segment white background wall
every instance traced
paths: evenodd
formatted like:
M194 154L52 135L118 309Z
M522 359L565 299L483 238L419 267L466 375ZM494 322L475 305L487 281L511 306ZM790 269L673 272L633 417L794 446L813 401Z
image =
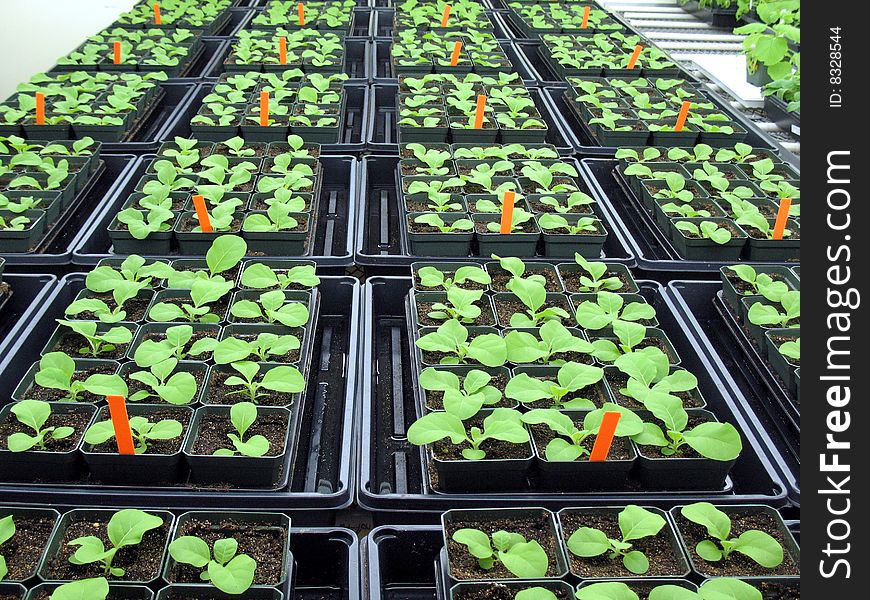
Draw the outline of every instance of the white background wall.
M13 93L18 83L27 80L35 73L44 71L53 66L58 58L73 50L87 37L110 25L120 13L128 10L135 4L135 0L0 0L0 83L0 101Z

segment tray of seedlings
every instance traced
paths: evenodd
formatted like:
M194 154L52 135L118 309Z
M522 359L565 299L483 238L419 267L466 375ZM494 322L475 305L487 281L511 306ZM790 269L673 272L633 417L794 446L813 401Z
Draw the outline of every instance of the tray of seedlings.
M325 31L338 33L344 35L350 35L354 27L355 9L358 3L354 0L330 0L305 2L301 13L299 7L299 3L287 0L268 0L251 21L249 27L256 30L273 31L281 28L300 31Z
M785 487L768 456L764 433L737 406L661 286L655 282L635 281L618 264L590 263L580 257L570 264L524 264L521 260L504 258L482 266L420 262L413 265L413 278L371 277L366 284L366 351L363 368L364 393L360 503L369 509L432 512L459 506L614 504L636 496L660 506L705 499L724 503L761 502L775 506L785 504ZM588 460L605 412L621 413L614 446L605 461Z
M423 256L449 260L488 259L492 254L542 260L555 257L572 257L576 251L588 258L603 257L629 263L632 257L611 224L610 212L601 201L595 202L578 176L576 161L558 155L554 147L542 144L508 144L502 145L406 143L401 145L400 157L370 156L363 159L361 187L366 198L358 214L357 263L377 265L408 265ZM500 233L500 221L506 192L514 192L513 209L509 233Z
M770 432L774 445L773 452L781 458L786 479L794 502L799 502L798 478L800 443L800 279L793 269L780 265L754 265L741 264L721 268L721 281L671 281L669 290L679 311L697 334L698 344L718 368L723 379L744 400L740 403L760 418L760 425Z
M125 180L135 159L132 155L101 155L102 144L90 138L41 142L24 140L15 136L0 139L0 164L5 172L0 178L0 252L10 264L46 265L68 263L72 248L81 235L81 231L101 208L104 198Z
M634 505L566 508L556 513L538 507L451 510L441 515L441 525L387 525L375 528L363 541L363 568L367 575L369 600L481 600L511 598L522 600L654 600L667 598L749 600L799 600L799 546L777 511L760 505L718 506L702 501L674 508L666 512L651 506Z
M0 507L0 538L8 572L0 590L6 600L68 600L76 598L91 600L203 600L242 597L254 600L317 599L359 598L358 543L356 535L347 529L324 527L291 527L291 518L279 513L224 510L180 512L134 508L79 508L62 513L50 508L8 505Z
M2 396L11 400L0 411L0 487L5 499L73 505L98 503L136 505L146 493L165 507L252 506L330 511L350 503L351 416L354 412L355 362L347 358L355 347L359 285L351 278L317 278L312 262L243 260L247 250L243 239L229 235L217 238L204 260L147 261L138 256L109 260L87 274L68 274L7 352L0 369L5 375ZM126 397L135 454L122 454L106 402L108 396Z
M112 26L135 30L162 30L185 29L199 32L203 35L214 36L221 35L230 23L233 0L173 0L157 2L153 0L140 0L132 9L121 14Z
M356 160L349 156L321 155L319 145L304 142L300 137L291 134L281 142L247 142L239 136L216 143L180 137L161 145L157 155L145 155L135 164L130 177L107 202L102 212L97 215L73 251L75 264L92 264L110 255L146 254L153 256L203 256L216 236L234 232L244 238L250 255L278 258L303 257L315 259L319 264L344 266L352 264L353 244L350 225L354 218L356 186ZM193 197L201 194L212 232L203 232Z
M507 10L503 17L516 31L518 38L536 39L546 34L575 34L592 35L596 33L606 33L623 31L627 28L618 18L609 11L592 2L569 2L561 1L544 2L504 1L502 8ZM589 12L585 14L588 6Z
M648 147L643 149L625 148L617 150L616 159L594 158L582 159L582 172L596 199L606 198L627 229L626 236L641 269L652 271L691 272L714 271L734 261L798 263L800 247L800 173L769 151L738 142L734 147L716 148L703 143L689 148ZM790 198L789 213L781 239L776 239L775 224L781 199Z

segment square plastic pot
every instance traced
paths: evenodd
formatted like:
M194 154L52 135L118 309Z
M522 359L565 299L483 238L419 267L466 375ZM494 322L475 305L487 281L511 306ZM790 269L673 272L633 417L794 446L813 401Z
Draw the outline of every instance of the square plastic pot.
M162 589L158 592L155 600L235 600L241 596L227 594L211 586L188 584L172 584ZM283 593L273 588L260 588L252 587L245 591L243 597L248 600L285 600Z
M537 253L537 247L541 234L537 222L532 219L533 227L533 232L515 232L504 234L496 232L476 232L479 250L479 254L484 257L488 257L494 254L504 257L535 257ZM500 223L500 215L487 213L474 213L471 219L476 223Z
M116 215L107 229L112 243L113 252L117 254L166 255L170 253L173 235L172 226L177 221L177 217L169 222L169 230L150 233L145 239L136 239L130 232L127 227L119 222Z
M795 370L800 367L800 363L795 363L789 358L779 352L779 344L774 340L779 337L788 338L786 341L792 341L800 339L800 327L788 329L769 329L765 331L765 340L767 348L767 360L792 393L796 393L797 385L795 377Z
M410 249L412 254L418 256L469 256L470 248L474 233L470 231L455 231L447 233L435 232L413 232L414 219L424 213L410 213L405 217ZM460 219L468 219L468 215L464 213L444 213L440 215L444 223L452 223Z
M419 291L411 290L409 293L409 312L411 320L411 326L415 329L425 326L420 321L420 310L419 303L447 303L447 292L431 291ZM490 296L484 293L479 300L474 303L480 310L480 315L473 322L465 323L465 325L494 326L497 324L496 318Z
M578 293L569 295L576 314L577 309L585 302L597 302L598 293ZM623 306L633 303L638 303L647 305L649 304L644 296L640 294L630 294L624 293L619 295L623 301ZM609 326L598 330L589 329L585 330L589 336L600 335L612 335L612 327ZM656 328L660 325L657 317L651 319L643 321L640 323L645 325L649 328Z
M26 253L37 247L45 232L45 211L39 210L28 210L21 214L17 214L6 211L0 211L0 216L8 222L15 217L24 216L30 220L25 229L20 231L0 230L0 253Z
M186 212L181 214L173 226L173 233L177 242L180 254L184 255L199 256L205 256L216 238L226 234L238 234L245 214L238 212L234 213L234 219L239 221L239 225L237 229L231 225L229 230L219 232L215 231L208 233L203 232L183 231L182 229L188 221L195 221L197 218L195 212Z
M749 260L763 262L777 262L796 261L800 255L800 225L791 217L787 221L786 228L797 234L781 240L763 239L753 236L754 229L747 227L749 251Z
M596 224L599 231L594 233L584 233L578 234L549 232L542 229L542 235L544 242L544 255L550 257L573 257L576 252L585 258L597 258L601 256L603 246L608 236L608 232L601 221L596 219ZM587 215L579 215L563 214L570 225L575 225L581 219L590 217ZM538 221L542 215L537 215Z
M150 318L151 309L156 305L168 299L184 298L186 303L192 303L190 296L190 290L178 289L164 289L157 292L146 314L147 322L160 323L166 323L161 321L155 321ZM225 321L228 307L229 293L217 301L208 305L212 313L217 315L220 322ZM180 321L167 322L173 325L186 324L186 322Z
M301 224L302 220L306 224L300 230L259 232L260 231L246 231L243 223L241 235L247 243L249 253L262 253L268 256L300 256L306 254L306 248L311 229L311 213L292 213L288 215L294 218ZM265 214L265 212L256 211L248 214Z
M589 277L584 268L575 262L568 262L566 263L559 263L557 266L560 276L566 289L570 293L579 291L579 277L584 276ZM625 281L624 287L617 290L604 290L607 291L614 291L614 293L638 293L639 289L628 267L620 263L605 263L607 266L607 271L604 277L606 279L608 272L618 276ZM568 282L577 282L577 287L570 286Z
M746 295L739 293L728 277L729 267L725 266L720 268L720 276L723 286L723 299L727 305L731 307L739 315L742 321L745 317L745 311L741 315L740 310L743 306L741 302L741 298L753 295L749 294ZM754 267L757 274L768 274L778 281L783 281L788 285L790 289L799 289L799 284L792 271L789 267L774 265L759 265Z
M664 346L666 354L668 354L671 366L678 366L681 360L669 338L665 332L659 328L647 327L645 339L654 338L658 340L661 346ZM609 339L615 343L619 342L611 333L589 332L590 341L594 342L598 339ZM599 361L602 366L606 366L611 363Z
M622 131L599 128L596 133L599 144L606 147L626 147L645 146L650 136L650 132L646 130L640 130ZM633 126L641 121L631 120L628 124ZM620 121L620 127L626 123Z
M154 597L154 592L146 586L136 585L121 585L113 583L109 585L109 593L108 598L120 600L152 600ZM26 600L35 600L44 594L48 594L48 598L55 590L63 584L59 583L42 583L30 589L23 598ZM2 589L0 589L0 594L3 594Z
M192 328L195 337L197 333L208 332L215 334L209 337L218 338L221 330L221 326L217 324L195 323L165 323L151 322L145 324L140 327L129 347L127 354L128 359L133 360L135 355L136 349L150 336L157 334L163 334L164 340L166 330L170 328L185 325ZM186 356L179 364L179 368L184 368L186 363L191 362L194 364L200 364L209 355L204 354L197 356ZM203 363L203 367L207 367Z
M670 226L670 235L676 251L686 260L721 262L735 262L739 259L747 238L746 233L735 223L731 219L709 217L709 218L672 219ZM692 222L699 226L703 222L713 222L719 224L726 224L737 231L736 235L732 231L732 237L726 244L720 244L710 239L701 237L697 238L691 238L685 235L683 231L676 226L681 222Z
M21 379L11 395L13 402L17 402L22 400L27 399L28 391L34 386L36 373L40 370L39 362L34 362ZM87 359L74 359L75 367L75 373L79 373L84 370L95 367L104 366L110 368L112 374L118 370L119 362L111 360ZM73 380L81 380L81 378L74 375Z
M2 193L11 201L16 203L21 198L31 197L39 200L39 205L33 210L45 211L45 224L50 225L56 221L62 209L62 194L58 191L29 191L7 190Z
M52 335L40 353L42 355L57 350L57 346L65 335L77 335L68 327L59 325L54 331ZM137 323L125 322L117 323L97 323L97 333L105 333L106 331L115 327L125 327L130 330L134 337L138 327ZM71 358L101 358L107 360L122 359L124 354L126 354L126 346L122 352L112 353L108 356L102 355L98 357L94 357L89 355L75 356Z
M513 595L529 588L541 587L555 594L560 594L567 598L574 598L574 590L568 583L549 580L525 580L521 583L513 582L486 583L482 582L470 583L459 583L451 588L449 594L449 600L464 600L470 597L477 598L486 597L480 595L492 588L498 593L506 589Z
M45 508L35 508L19 506L0 507L0 518L12 517L14 524L17 520L19 528L22 520L29 519L49 519L52 523L52 531L60 516L57 510ZM36 574L39 562L43 559L46 549L44 546L39 552L36 562L32 566L32 570L24 577L13 577L8 574L0 585L0 598L4 594L13 594L19 591L19 597L23 597L25 587L17 585L21 582L29 581ZM46 548L51 536L50 530L44 542ZM14 557L7 556L7 563Z

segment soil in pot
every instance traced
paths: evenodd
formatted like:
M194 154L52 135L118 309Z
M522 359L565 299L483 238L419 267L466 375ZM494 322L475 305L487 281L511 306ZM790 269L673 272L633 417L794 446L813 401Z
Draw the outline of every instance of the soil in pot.
M238 521L228 518L222 521L201 521L195 518L191 518L179 526L175 534L176 539L182 536L194 536L206 542L211 549L216 541L230 537L238 542L237 555L246 554L257 562L253 585L274 585L280 581L284 573L284 550L287 532L277 526L267 526L263 524ZM185 564L175 563L165 576L173 583L202 583L200 576L202 569Z
M519 589L526 589L537 586L531 584L526 588L509 587L503 584L497 583L493 583L484 587L467 590L462 590L456 593L451 596L452 600L514 600ZM555 589L550 589L558 600L568 600L573 597L565 590L561 588Z
M42 428L68 426L74 428L75 433L67 438L57 440L47 436L44 441L45 447L43 451L63 453L72 451L76 448L92 418L92 410L76 410L61 415L54 410ZM17 432L34 435L33 429L19 422L11 412L6 415L5 419L0 425L0 449L8 451L8 437L12 434ZM41 450L35 447L32 451Z
M546 281L545 285L546 291L555 293L562 292L563 288L556 271L551 268L537 266L533 264L526 264L525 271L522 277L527 278L533 275L540 275L544 277ZM490 285L490 289L495 292L509 292L506 286L507 282L514 277L512 274L496 265L495 267L490 266L486 268L490 276L492 281Z
M800 600L800 585L797 583L780 583L772 581L757 582L753 581L751 582L762 594L763 600Z
M623 285L618 289L614 290L606 290L615 293L635 293L636 287L629 272L624 272L620 270L610 270L608 269L600 279L602 280L617 277ZM560 269L565 286L569 293L594 293L590 290L586 289L581 289L580 277L583 275L588 277L588 273L576 271L568 271Z
M41 387L34 380L29 387L19 400L31 399L51 402L58 401L68 396L66 391L57 389ZM105 363L80 369L77 368L73 376L73 381L83 381L92 375L97 374L109 375L114 374L117 368L117 363L110 363ZM86 402L93 403L103 401L104 397L95 395L87 391L82 391L79 395L79 402Z
M515 314L523 314L528 315L528 309L520 300L506 297L496 296L495 307L499 322L505 327L509 326L510 322L511 316ZM566 311L567 314L572 314L570 306L567 300L563 295L559 297L548 297L543 306L539 307L537 313L549 308L560 308ZM570 317L562 319L563 324L571 325Z
M784 553L784 560L779 566L772 568L763 567L748 557L736 551L731 553L728 558L717 562L708 562L698 555L695 548L699 542L710 539L705 527L690 521L677 511L673 513L689 554L695 566L695 571L702 571L709 577L785 576L800 574L800 569L788 550L788 546L776 522L771 516L761 512L749 511L742 513L736 510L727 513L731 521L730 539L736 538L748 530L759 530L768 533L782 546Z
M610 400L603 382L598 382L573 392L569 392L562 400L566 403L572 399L583 398L590 400L598 409ZM540 441L539 448L543 451L547 444L556 435L547 427L542 425L531 427L540 427L545 430L546 435L542 434L535 438ZM521 405L528 409L542 409L555 408L551 399L543 399L535 402ZM555 385L558 385L556 373L557 369L553 369L553 375L543 375L532 372L528 374L537 379L551 382ZM582 430L582 418L574 423ZM620 439L615 437L614 445ZM516 372L523 372L521 368ZM624 458L632 458L628 456Z
M190 452L191 454L212 456L217 449L232 448L228 435L238 433L227 415L206 414L202 418L195 442ZM277 456L283 454L285 438L287 434L288 420L287 414L275 414L265 411L260 411L255 422L246 433L246 440L255 435L263 435L269 442L269 450L264 456Z
M559 436L548 427L544 425L531 425L529 428L534 439L540 458L546 460L545 450L550 441ZM631 460L636 456L631 450L631 443L629 438L619 437L614 437L606 460ZM588 451L584 457L573 462L587 462L597 436L591 435L582 442L582 446ZM583 418L574 418L574 424L579 429L583 429ZM600 404L596 398L593 400L599 408ZM530 408L539 408L533 405L525 405Z
M304 330L300 328L294 328L287 333L287 335L292 335L300 341L300 348L294 349L280 356L270 355L269 360L276 363L297 363L301 357L301 345L303 338ZM259 333L246 334L236 331L232 333L232 337L251 343L255 342L258 337Z
M609 368L605 370L605 378L616 403L631 410L644 410L645 406L635 399L624 395L619 391L627 386L628 376L617 369ZM700 400L698 389L680 392L668 392L681 399L684 408L703 408L706 404Z
M147 455L170 455L180 452L192 414L191 410L168 407L159 411L145 413L141 416L146 416L151 423L155 423L165 419L172 419L178 421L182 424L182 434L174 439L166 440L151 440L148 445ZM114 437L106 442L86 449L90 452L112 454L116 454L118 450L116 441ZM104 407L98 414L96 423L110 419L108 408Z
M125 302L123 309L126 313L124 320L131 322L138 322L145 319L147 309L153 296L153 292L145 291L137 296ZM100 294L86 293L81 297L88 298L99 299L106 303L109 309L113 311L117 308L117 303L111 294ZM73 319L80 320L100 321L98 316L92 312L86 311L76 315Z
M528 443L515 444L510 442L488 439L479 446L486 454L485 460L512 459L528 459L531 455L531 450ZM459 445L453 445L448 439L435 442L432 446L433 454L436 459L446 461L459 461L468 462L462 455L462 450L471 447L467 441ZM483 423L485 416L480 414L463 422L468 430L475 426L483 429Z
M502 398L497 404L487 406L487 408L511 408L515 406L515 402L509 399L504 396L504 391L509 379L509 374L502 372L492 375L489 384L502 392ZM443 404L444 392L439 390L425 390L426 406L431 410L444 410ZM460 380L460 386L464 381L464 375L458 375Z
M74 580L105 576L101 563L93 563L85 565L75 565L69 562L69 557L75 553L77 546L67 545L70 541L80 537L93 536L101 540L106 548L113 547L107 535L107 524L111 515L93 516L88 521L82 514L79 519L72 521L64 532L55 554L47 558L40 574L44 579L59 580ZM139 544L123 547L117 551L111 566L124 568L125 572L123 577L106 576L111 580L140 581L151 581L158 577L171 524L166 515L160 515L164 520L163 525L156 529L146 532Z
M115 345L115 349L111 351L103 351L96 357L91 355L89 351L90 347L86 338L68 329L60 334L60 337L53 346L46 351L53 352L57 351L65 353L72 358L95 358L111 360L117 360L122 359L126 355L129 344L119 344ZM114 324L107 327L124 326L120 324ZM89 349L85 352L81 352L80 349Z
M449 355L448 354L440 351L422 351L422 358L424 363L428 365L436 365L441 364L441 360ZM468 335L467 342L470 343L478 336L488 334L497 334L495 330L490 328L479 330L469 330ZM465 363L455 363L458 364L462 364L477 365L475 361L470 360ZM420 331L420 336L425 335L425 332Z
M465 528L477 529L491 535L495 532L501 530L520 534L528 541L536 540L547 554L549 561L546 577L558 577L558 543L553 534L553 525L547 514L479 521L454 519L445 525L445 534L450 566L450 576L457 580L490 579L515 579L516 577L505 568L502 563L497 561L492 569L488 571L481 569L476 558L469 553L467 547L454 541L452 537L457 530Z
M467 280L457 287L467 290L486 290L488 286L485 284L469 280ZM437 288L427 288L422 285L418 271L414 270L413 276L414 282L414 289L421 291L441 291ZM454 279L456 271L444 268L439 266L439 270L444 274L445 279Z
M241 388L228 386L225 383L228 378L239 375L235 370L229 369L225 371L214 369L211 374L207 391L202 401L204 404L217 405L232 405L240 402L251 401L249 395L236 393L231 395L230 392L238 392ZM261 388L255 403L259 406L291 406L294 402L295 393L278 392ZM261 380L265 370L261 369L255 380Z
M189 356L188 353L194 344L199 340L209 338L217 339L220 332L220 327L215 325L205 329L195 329L192 336L184 346L183 349L185 356ZM167 338L165 331L150 331L143 334L139 343L148 340L158 343L165 341ZM192 358L202 358L208 355L203 354L197 357Z
M3 543L2 553L6 560L7 574L3 581L20 581L30 578L36 571L42 554L47 544L54 527L56 519L45 515L13 515L13 521L17 532L10 539ZM0 600L4 597L0 595ZM13 597L17 600L17 596Z
M422 326L430 326L437 327L444 323L444 319L435 319L428 316L429 313L433 311L434 301L423 301L417 300L417 317L418 323ZM462 322L467 326L494 326L496 323L490 307L484 295L476 304L481 310L480 315L472 322ZM442 303L446 303L446 294L445 297Z
M687 444L682 444L675 454L668 456L663 455L657 447L647 445L645 446L638 445L638 453L648 458L663 459L698 459L711 460L704 457L693 449ZM688 431L701 424L713 420L695 414L689 413L687 426L683 430ZM650 417L644 421L656 423L664 432L665 428L660 420Z
M633 550L642 551L649 560L649 570L641 576L652 577L683 576L686 568L681 564L667 535L671 526L667 525L656 535L630 541ZM612 559L608 558L608 553L594 557L579 557L568 551L567 556L571 566L571 572L583 578L614 578L639 577L626 569L620 558ZM622 540L622 533L618 526L618 513L606 514L580 514L563 512L560 516L564 538L566 542L569 536L582 527L591 527L604 532L609 539Z
M226 294L223 298L203 306L209 307L209 313L216 315L223 321L228 309L230 298L230 294ZM155 304L160 303L172 304L183 310L183 304L192 305L190 295L180 296L163 295L155 299ZM178 321L154 321L152 322L181 324L186 323L186 321L176 320Z
M513 230L512 229L511 234L522 233L538 233L538 228L534 219L529 219L529 220L521 224ZM491 221L475 220L474 225L475 231L480 234L491 234L496 233L489 230L487 226L489 222L498 222L497 220Z

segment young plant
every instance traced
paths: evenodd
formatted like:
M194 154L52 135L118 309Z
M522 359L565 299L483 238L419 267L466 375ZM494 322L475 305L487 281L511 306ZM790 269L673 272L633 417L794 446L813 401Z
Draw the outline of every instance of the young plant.
M522 226L526 223L533 220L533 215L521 208L515 208L512 214L512 216L509 233L512 233L518 231L522 231ZM487 230L492 233L499 233L501 228L500 221L491 221L486 223Z
M171 221L176 217L175 213L162 206L155 206L146 212L133 208L128 208L121 211L117 214L117 220L126 225L130 235L136 239L143 240L153 233L168 231L172 225Z
M604 291L615 291L620 289L624 286L621 280L618 276L604 277L608 272L608 268L606 264L602 262L594 262L586 260L580 253L575 253L574 257L577 264L583 269L584 273L580 275L578 290L585 293Z
M492 378L489 373L474 368L465 374L461 383L458 376L454 373L429 367L422 371L419 378L420 386L427 391L443 391L443 405L445 411L456 416L463 421L473 417L484 406L490 406L500 403L503 394L495 387L489 384Z
M510 318L510 327L537 327L544 322L551 320L560 320L570 316L565 310L559 307L548 307L541 310L547 300L546 288L539 282L529 279L513 278L507 282L506 286L527 309L525 313L514 313Z
M450 319L438 327L436 331L424 335L417 340L415 345L424 351L441 353L445 355L440 360L440 364L463 364L467 362L477 362L489 367L496 367L504 365L507 352L504 339L493 333L489 333L476 336L473 340L468 341L468 331L457 319Z
M417 171L420 173L432 176L440 176L447 175L451 169L443 165L451 159L451 152L427 148L421 144L413 143L404 146L413 153L415 159L425 164L425 167L416 167Z
M68 327L75 333L85 338L87 345L79 348L77 352L97 358L102 354L107 354L115 351L118 345L128 344L132 339L132 333L130 329L122 326L113 327L101 333L97 332L98 322L90 321L67 321L59 319L56 321L63 326Z
M137 297L140 292L148 287L144 281L114 280L111 292L116 307L112 310L107 303L98 298L81 298L71 303L65 310L65 316L74 317L80 314L88 312L93 313L102 323L117 323L125 320L127 316L124 306L127 302ZM102 282L98 282L97 289L104 289ZM97 290L90 290L98 293Z
M628 377L626 387L619 390L621 394L634 399L645 405L648 400L665 396L677 397L673 394L695 390L699 382L693 374L686 370L680 369L670 372L669 360L666 354L656 347L649 347L638 351L618 357L614 362L615 366Z
M570 183L554 183L558 175L563 175L571 177L577 177L578 173L574 167L567 163L558 162L547 165L534 161L529 161L521 168L521 174L529 179L537 185L533 193L571 193L579 191L572 179Z
M675 228L682 232L684 236L703 239L709 239L717 244L721 245L728 244L732 238L732 232L725 226L712 221L702 221L698 224L690 221L676 221Z
M593 349L592 354L596 359L606 363L613 363L620 355L632 353L637 345L644 341L646 337L646 327L640 324L618 319L612 323L613 333L617 339L618 344L608 339L599 339L592 342Z
M175 372L178 362L176 358L170 357L146 366L142 364L136 364L147 369L129 374L130 379L142 383L146 388L134 393L129 399L132 402L159 398L163 402L175 405L185 405L190 403L196 395L197 391L196 379L191 373L183 371Z
M640 600L639 595L624 583L615 581L613 582L604 582L592 583L577 590L575 597L578 600ZM674 596L669 600L682 600L682 596ZM689 591L682 588L677 588L684 591Z
M773 302L780 302L782 298L790 289L788 285L783 281L774 280L768 273L758 273L751 265L733 265L726 268L732 272L742 281L747 284L751 289L745 295L761 295Z
M98 266L86 275L86 285L88 289L97 293L109 293L119 286L123 286L125 281L142 284L146 288L152 286L152 279L166 279L173 270L167 263L157 261L147 264L147 260L137 255L130 255L123 261L118 269L105 265Z
M125 568L113 566L112 563L118 551L123 548L138 545L147 532L160 528L164 523L162 518L137 509L123 509L113 514L107 525L107 534L111 547L106 549L103 542L99 537L93 536L80 537L69 541L67 545L78 547L69 558L69 562L74 565L83 565L95 563L100 563L105 576L123 577L125 573Z
M255 213L247 215L244 220L242 227L242 231L249 232L267 232L290 231L299 228L300 224L296 217L290 215L294 207L287 204L275 203L270 205L265 214Z
M503 258L493 254L491 258L498 261L501 268L511 274L511 279L517 279L522 278L525 273L526 267L525 263L520 258L512 257L505 257ZM537 274L533 274L525 279L536 281L542 285L546 285L546 279L543 275Z
M736 219L736 224L748 227L758 231L762 235L764 239L773 239L773 226L770 221L759 212L747 212ZM791 237L793 233L790 229L786 228L783 232L783 238Z
M165 419L155 422L149 421L147 417L137 415L130 418L129 421L136 454L146 454L151 443L155 441L163 441L175 439L183 434L183 425L175 419ZM102 444L115 437L114 425L111 419L96 423L89 428L85 434L84 439L85 443L96 445Z
M108 581L105 577L99 577L74 581L60 585L51 593L50 600L105 600L108 596L110 589Z
M549 558L545 550L536 540L528 541L520 534L500 530L493 533L491 537L483 531L469 528L463 528L454 532L452 536L453 541L466 547L471 555L476 558L479 566L486 571L491 570L498 561L500 563L517 578L528 579L545 577L549 567Z
M556 212L562 214L582 212L582 209L595 203L593 198L583 192L578 191L568 194L564 199L564 203L556 196L543 196L538 200L543 204L550 207Z
M465 460L484 460L487 452L479 447L488 440L495 440L517 444L529 443L529 434L523 425L520 413L512 409L496 408L483 420L483 427L472 427L467 432L465 424L460 416L468 413L471 409L456 404L457 413L448 412L445 404L445 411L430 412L413 423L407 433L409 442L420 446L434 443L447 438L455 446L465 446L460 453Z
M472 282L484 285L488 285L492 282L488 273L480 267L472 266L464 266L460 267L454 272L452 277L449 277L444 273L435 267L427 266L419 269L417 273L420 280L421 287L430 288L440 288L447 291L455 287L461 287L467 282Z
M178 360L183 360L191 356L198 356L202 354L212 352L217 344L217 339L210 337L204 337L196 341L191 346L186 352L185 348L194 335L193 327L189 325L179 325L166 328L165 339L158 342L150 339L145 339L138 345L134 354L134 360L139 367L148 368L171 358Z
M726 513L707 502L698 502L681 508L680 512L684 518L705 528L711 539L703 540L696 545L695 550L700 557L709 562L727 561L730 555L735 552L743 555L765 568L775 568L784 561L784 552L782 546L768 533L754 529L747 530L735 538L731 538L731 520Z
M258 433L245 440L245 435L256 420L258 411L257 406L250 402L240 402L230 407L230 420L237 433L227 434L233 445L233 449L221 448L214 452L214 456L223 456L227 457L239 455L249 457L262 457L269 451L270 445L268 439Z
M472 231L474 226L470 219L463 218L457 219L451 222L445 222L437 213L425 213L414 218L414 223L430 226L442 233L451 233L455 231Z
M686 189L686 181L684 177L678 173L672 172L666 172L661 175L667 186L663 189L659 189L653 196L657 198L663 198L679 200L686 203L690 202L694 199L694 195L690 190Z
M626 305L623 296L610 292L602 291L597 293L595 302L588 300L583 302L577 307L576 320L581 327L590 330L599 330L609 327L613 327L617 321L628 322L634 322L654 319L656 315L655 307L645 302L631 302Z
M266 371L258 381L256 381L262 366L256 362L240 361L231 364L231 367L241 375L227 378L225 384L230 387L236 387L241 388L227 392L227 395L243 394L254 404L258 398L270 395L265 390L274 392L295 394L304 391L306 383L301 373L295 367L287 365L276 366Z
M784 328L796 326L791 322L800 320L800 291L792 290L783 294L780 298L779 303L782 308L781 310L775 306L762 301L756 302L751 306L748 312L748 318L752 324L764 327L780 327Z
M722 577L707 579L699 588L697 593L678 586L667 584L658 586L651 591L648 600L763 600L762 593L757 589L748 583L739 579Z
M279 335L272 333L262 332L257 335L255 340L249 342L235 337L228 337L218 342L214 349L214 360L216 364L229 364L246 360L253 355L259 362L268 362L272 357L279 358L294 350L298 350L301 344L298 338L293 335Z
M35 375L35 383L44 388L60 390L66 394L58 400L64 402L78 402L81 396L85 391L101 398L108 395L118 395L127 396L127 386L119 375L93 374L82 380L75 380L75 370L76 366L74 360L62 352L51 352L46 354L40 359L39 368Z
M184 321L206 323L220 323L221 317L211 311L210 304L218 301L231 291L234 284L221 278L212 278L208 279L196 279L191 285L189 293L191 303L183 302L179 305L169 302L161 302L152 306L149 312L149 316L153 321L162 322Z
M441 320L456 319L463 323L473 323L481 314L481 308L474 303L479 301L483 295L483 291L479 290L467 290L457 287L453 287L447 291L447 302L434 302L431 311L427 313L427 316L435 320Z
M610 539L604 531L590 527L582 527L572 533L567 542L568 549L572 554L584 558L591 558L606 555L609 560L620 559L627 570L635 575L642 575L649 570L649 560L643 552L636 550L630 542L658 535L666 524L665 519L656 513L635 505L627 505L618 515L618 524L621 535L619 539Z
M574 395L574 393L597 384L602 380L604 373L602 368L580 363L568 362L559 367L556 377L556 381L536 378L524 373L519 373L513 376L505 388L506 397L516 400L522 404L531 404L544 400L551 402L554 408L565 409L595 409L594 403L587 398Z
M12 515L9 515L0 519L0 550L2 550L2 545L14 536L16 532L16 528ZM0 553L0 581L1 583L8 573L7 561L4 555Z
M43 427L52 414L50 403L36 400L23 400L13 405L11 411L18 422L33 431L33 435L21 432L16 432L7 437L7 446L10 452L24 452L35 448L42 451L46 451L46 440L59 440L68 438L75 433L74 428L66 426L54 427Z
M288 327L302 327L308 322L310 314L307 306L304 302L287 300L283 290L274 290L262 293L256 301L242 299L233 304L230 311L234 317L242 319L254 319L271 324L276 322Z
M566 361L561 359L554 359L553 355L570 353L589 354L593 352L593 345L583 338L575 336L557 320L551 320L544 323L538 330L539 339L529 332L521 331L511 331L505 335L505 341L508 362L516 364L536 363L540 362L549 365L564 365Z
M580 235L586 233L599 233L599 221L591 217L581 217L577 219L575 223L569 222L564 216L550 213L545 213L539 217L538 222L542 230L549 231L553 230L558 231L562 231L570 235Z
M312 288L319 285L320 279L315 273L315 267L311 265L299 265L289 268L286 273L277 273L267 266L261 263L254 263L246 266L242 273L241 284L245 287L255 289L267 289L276 288L282 290L295 286L306 288Z
M206 541L194 536L181 536L169 544L169 554L177 563L186 564L198 569L204 569L200 574L200 580L209 582L222 592L235 595L242 594L252 586L257 565L256 560L246 554L238 554L238 541L233 538L216 539L211 550Z

